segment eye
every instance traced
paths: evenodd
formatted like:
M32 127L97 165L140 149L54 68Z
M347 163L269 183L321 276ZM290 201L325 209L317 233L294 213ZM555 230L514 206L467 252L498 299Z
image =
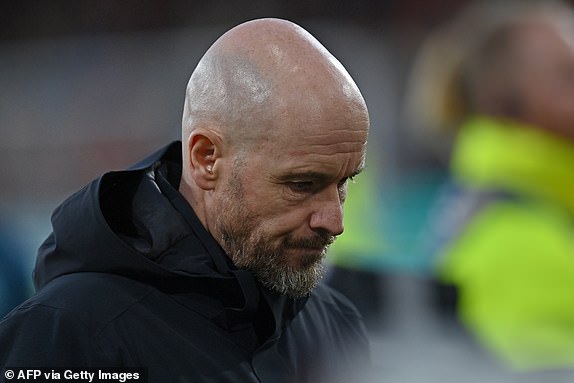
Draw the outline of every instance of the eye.
M348 186L349 182L353 183L354 181L354 177L352 176L350 177L346 177L341 180L337 185L340 198L341 202L344 203L346 199L348 190Z
M352 177L346 177L341 180L338 184L339 189L341 189L345 187L349 182L353 183L354 181L354 176L350 176Z
M294 182L289 182L286 184L289 189L294 192L299 193L305 193L312 192L314 189L314 183L310 181L292 181Z

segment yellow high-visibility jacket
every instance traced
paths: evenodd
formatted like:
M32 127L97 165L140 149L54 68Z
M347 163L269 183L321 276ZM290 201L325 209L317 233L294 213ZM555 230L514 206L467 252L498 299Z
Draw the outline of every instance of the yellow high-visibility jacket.
M443 281L456 285L459 292L459 314L462 320L484 345L513 367L524 370L561 367L574 368L574 143L535 128L483 117L475 117L462 126L454 149L452 161L452 174L457 183L474 192L502 192L511 197L494 198L480 206L462 226L455 237L442 250L437 263L437 271Z

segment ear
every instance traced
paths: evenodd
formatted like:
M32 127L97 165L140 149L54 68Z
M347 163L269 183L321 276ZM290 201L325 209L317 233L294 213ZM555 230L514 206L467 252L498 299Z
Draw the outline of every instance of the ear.
M220 157L221 147L220 149L221 141L217 135L212 131L198 130L191 134L188 144L189 146L189 152L190 173L196 184L201 188L205 190L210 190L214 189L218 177L215 168L216 162Z

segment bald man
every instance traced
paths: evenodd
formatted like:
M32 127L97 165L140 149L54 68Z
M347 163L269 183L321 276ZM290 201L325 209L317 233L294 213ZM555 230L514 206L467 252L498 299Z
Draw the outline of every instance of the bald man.
M360 318L351 303L319 282L323 274L326 249L343 230L343 209L349 180L362 170L370 119L361 93L343 66L309 33L293 23L276 19L262 19L241 24L222 35L202 57L187 86L182 128L182 142L173 143L126 171L107 173L66 200L52 215L53 232L40 248L34 276L38 293L6 317L0 325L0 367L144 367L150 382L326 382L355 371L357 362L369 359L366 335Z

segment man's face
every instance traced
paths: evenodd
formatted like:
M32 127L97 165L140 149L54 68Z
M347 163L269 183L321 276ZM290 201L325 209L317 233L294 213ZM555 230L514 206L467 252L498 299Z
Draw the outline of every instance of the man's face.
M244 154L240 161L236 161L221 193L217 208L218 214L215 230L220 243L237 267L250 269L262 284L270 290L293 297L301 297L309 294L319 282L324 272L323 261L328 247L343 230L343 208L349 179L362 169L368 124L363 121L360 129L351 129L347 126L331 130L326 134L324 129L310 129L299 134L290 133L290 129L281 130L286 134L258 145L257 149Z
M304 296L314 288L322 277L324 272L323 261L327 247L334 240L333 236L325 232L321 232L305 238L294 238L289 233L276 239L273 228L267 226L256 210L248 207L245 196L246 191L239 175L238 169L234 169L234 174L225 190L226 196L221 206L221 214L217 221L217 228L221 235L221 240L227 253L237 267L251 269L263 285L273 291L295 297ZM297 265L293 265L287 255L291 251L299 250L301 254Z

